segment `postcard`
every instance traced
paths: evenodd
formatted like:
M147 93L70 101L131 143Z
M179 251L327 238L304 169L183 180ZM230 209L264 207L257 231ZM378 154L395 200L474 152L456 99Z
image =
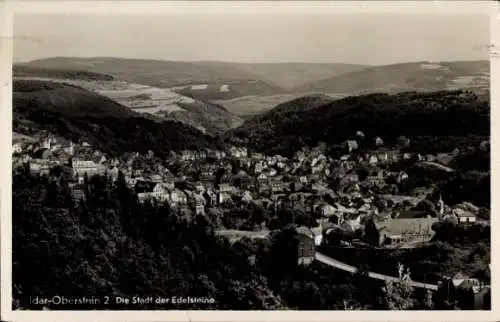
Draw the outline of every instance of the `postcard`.
M154 1L10 1L2 4L1 57L2 182L1 187L2 320L9 321L439 321L492 321L500 317L496 308L494 238L495 181L494 174L495 90L498 86L499 10L495 2L420 2Z

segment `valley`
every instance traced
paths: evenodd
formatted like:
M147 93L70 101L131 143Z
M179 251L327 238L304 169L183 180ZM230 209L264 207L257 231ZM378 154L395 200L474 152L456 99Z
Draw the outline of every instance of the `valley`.
M13 198L18 307L34 307L23 298L30 288L28 265L34 260L54 268L36 277L37 292L46 295L71 287L78 293L89 288L125 297L133 292L126 287L133 281L141 297L156 294L165 299L172 290L185 297L194 294L220 299L209 308L288 309L393 309L395 304L414 309L483 309L489 307L490 201L490 117L489 78L483 64L414 64L374 67L349 66L339 75L326 68L299 66L305 82L317 75L316 85L299 83L292 65L255 67L255 72L229 63L173 63L103 59L75 65L73 59L57 60L58 65L18 66L14 71L13 94ZM144 308L176 308L147 301L139 305ZM80 274L76 280L66 267ZM389 304L386 298L401 296ZM327 71L333 78L324 80Z

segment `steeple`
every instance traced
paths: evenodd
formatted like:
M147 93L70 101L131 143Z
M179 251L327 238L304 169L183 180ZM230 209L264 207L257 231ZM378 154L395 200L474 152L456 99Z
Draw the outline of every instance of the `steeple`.
M444 202L443 202L441 193L440 192L439 201L438 199L439 212L439 216L441 219L444 214Z

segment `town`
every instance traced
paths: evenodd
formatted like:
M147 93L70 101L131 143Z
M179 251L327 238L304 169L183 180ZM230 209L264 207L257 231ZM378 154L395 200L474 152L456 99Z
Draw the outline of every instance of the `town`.
M278 155L270 156L249 151L244 147L232 146L226 150L184 151L173 153L165 160L157 159L152 152L146 155L131 153L123 158L111 158L85 142L76 143L62 138L48 135L37 140L18 137L13 140L13 163L15 167L28 165L32 174L49 175L54 167L61 167L71 173L69 185L76 202L85 197L83 186L85 177L105 175L116 181L121 171L129 188L133 189L140 201L151 200L167 204L182 214L207 214L218 213L227 214L235 209L256 205L275 214L281 209L296 210L304 214L296 223L310 227L317 245L329 238L323 238L337 226L353 232L357 238L348 242L344 240L338 241L343 245L363 244L384 248L410 247L430 241L433 235L432 225L439 221L454 221L463 225L480 222L489 224L478 207L468 202L452 205L445 205L441 197L433 204L425 198L432 193L432 188L422 187L413 191L411 195L398 195L398 186L408 179L408 175L404 170L390 171L391 165L399 163L411 164L420 163L449 173L454 171L446 166L459 152L424 155L400 152L400 148L410 143L410 138L401 138L400 146L386 147L380 137L374 138L374 151L360 156L357 152L358 143L354 140L345 141L343 152L338 159L327 155L322 147L299 151L291 159ZM267 227L264 222L252 225L227 220L218 228L239 231L269 231L279 227ZM368 233L364 226L368 222L373 222L377 228L374 235ZM357 169L361 166L369 172L362 179ZM482 142L481 149L488 148L488 142ZM363 137L363 132L357 132L358 137Z

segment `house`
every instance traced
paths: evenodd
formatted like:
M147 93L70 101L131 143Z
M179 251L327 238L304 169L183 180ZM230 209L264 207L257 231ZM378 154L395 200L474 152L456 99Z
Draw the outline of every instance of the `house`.
M196 154L196 156L198 159L205 160L207 157L207 152L205 151L198 151Z
M451 162L455 157L454 155L447 153L438 153L436 156L436 160L440 163L444 165L449 165Z
M205 213L205 207L207 203L206 199L201 195L197 194L193 194L195 210L195 214L198 215L204 215Z
M229 149L229 152L232 157L239 158L245 158L248 156L248 152L246 148L244 147L234 147L234 146Z
M30 171L41 175L48 175L53 167L57 165L57 163L42 159L43 160L37 160L33 162L30 163Z
M75 149L74 145L72 141L70 141L68 145L67 145L63 148L64 152L72 156L75 154Z
M490 296L490 287L481 283L478 279L468 277L459 271L451 280L454 286L458 292L467 296L458 296L458 304L460 308L465 309L474 309L478 310L485 309L489 301L488 296Z
M303 227L298 227L296 228L298 243L297 247L298 259L298 265L308 265L312 263L315 259L316 248L315 245L315 236L313 232L309 228Z
M270 182L271 190L273 193L282 192L285 190L284 184L282 180L273 180Z
M379 161L376 155L371 155L368 159L368 163L371 165L376 165L378 162Z
M375 154L378 159L379 162L384 163L398 162L401 158L401 154L400 150L385 149Z
M385 180L383 177L377 176L368 176L365 181L367 186L372 187L385 185Z
M228 193L233 191L233 187L230 184L226 183L221 183L219 186L219 191L224 193Z
M465 275L461 272L457 272L452 278L452 283L453 283L455 287L457 287L470 277L466 276L468 275Z
M181 161L194 161L196 158L194 151L186 150L181 151L181 152L179 157Z
M327 193L328 189L326 186L320 183L312 183L311 186L311 192L315 194L318 194L323 195Z
M89 177L97 174L101 172L99 168L95 162L90 160L73 160L71 163L75 177L76 176L84 175L86 173Z
M360 213L355 213L357 214L349 214L344 217L344 222L342 223L349 225L352 230L352 231L356 231L358 229L362 228L362 219L366 216Z
M220 205L228 201L231 201L232 199L231 195L229 193L225 192L219 192L218 195L218 201L219 205Z
M400 171L398 174L397 178L397 182L400 183L408 179L408 177L409 177L407 173L403 171Z
M468 224L475 223L476 221L476 215L469 211L458 208L454 208L456 209L453 209L453 213L457 218L459 224Z
M311 169L311 173L313 174L317 174L322 173L325 168L325 165L323 164L318 164L314 166Z
M258 188L258 192L261 194L266 194L270 192L271 192L271 187L269 183L259 183Z
M404 153L403 155L403 159L406 160L408 160L412 158L412 154L410 153Z
M49 137L42 142L41 147L48 150L52 150L51 149L56 142L57 144L57 140L53 138Z
M257 177L257 179L258 183L263 184L268 183L269 181L268 176L266 174L262 173Z
M152 193L152 197L158 200L163 201L167 200L170 196L169 195L169 190L170 190L168 185L164 183L156 183L156 184L153 189Z
M251 154L251 158L255 160L263 160L265 158L264 154L255 152L254 152Z
M336 208L333 206L327 203L323 203L317 207L317 212L323 217L330 217L336 214Z
M12 153L15 154L21 153L23 152L23 148L21 143L19 142L12 144Z
M194 189L199 193L204 193L205 191L205 187L203 183L199 181L194 184Z
M207 189L205 193L204 192L204 196L208 206L213 206L217 205L218 197L216 193L211 189Z
M253 200L252 195L250 191L245 191L242 195L242 202L247 203L251 202Z
M306 155L304 151L299 151L295 153L294 158L296 160L300 163L304 161L306 159Z
M170 199L173 204L181 204L179 205L187 204L187 197L185 193L179 189L176 189L170 193Z
M224 151L216 150L211 150L207 151L207 158L218 160L225 158L226 155Z
M357 141L353 140L347 140L344 144L345 149L349 152L352 152L358 149L358 145Z
M339 184L342 186L344 186L359 182L359 176L355 173L349 173L345 175L340 179Z
M261 173L265 168L266 167L268 166L262 161L260 161L256 163L254 169L254 173L257 174Z
M159 183L163 181L163 180L162 176L157 174L152 174L154 175L149 176L150 181L157 183Z
M413 217L412 214L400 214L400 216L394 219L388 219L381 221L374 221L374 227L370 226L365 226L365 234L368 238L370 242L376 246L396 247L404 243L417 242L424 242L429 240L433 237L434 233L431 226L439 220L437 218L429 217L424 218L420 217Z

